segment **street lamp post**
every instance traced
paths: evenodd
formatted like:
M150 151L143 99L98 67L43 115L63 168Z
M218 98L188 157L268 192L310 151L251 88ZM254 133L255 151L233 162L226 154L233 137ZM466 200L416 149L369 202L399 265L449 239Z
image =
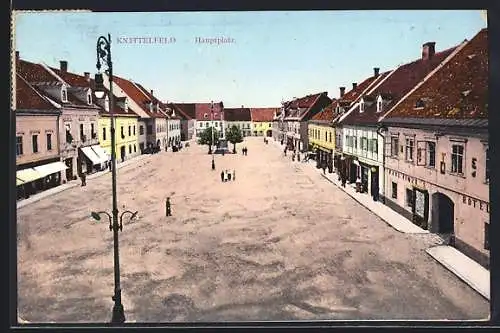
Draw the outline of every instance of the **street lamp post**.
M114 295L112 299L114 303L111 322L116 324L125 323L125 317L121 297L120 277L119 256L119 247L118 230L122 231L122 225L121 221L124 213L131 213L134 218L137 213L126 211L121 214L119 223L117 203L116 168L116 148L115 125L113 85L113 69L111 57L111 37L109 33L107 37L100 36L97 41L97 63L96 65L98 72L95 76L95 94L97 98L103 98L105 94L103 82L103 77L100 71L103 64L107 66L107 73L109 80L109 109L111 125L110 129L111 135L112 196L112 215L106 214L110 219L110 228L113 232L114 254ZM95 213L93 212L91 216L97 220L100 220L99 214L104 212Z
M214 123L213 125L214 112L213 107L214 109L214 104L212 100L211 102L211 130L212 138L211 142L212 150L211 148L212 156L212 160L211 164L212 170L215 170L214 151L214 147L213 146L215 142L214 133Z

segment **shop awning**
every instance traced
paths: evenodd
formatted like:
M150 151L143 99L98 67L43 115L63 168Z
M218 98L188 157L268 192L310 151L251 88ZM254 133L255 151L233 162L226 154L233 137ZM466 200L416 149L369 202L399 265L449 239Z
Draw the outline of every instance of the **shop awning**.
M16 173L16 184L19 180L25 183L31 182L44 177L44 176L34 169L32 168L26 168L28 169L18 170Z
M103 163L109 160L110 158L110 156L105 149L98 145L93 145L91 147L95 154L99 157L101 161L100 163Z
M87 156L94 165L97 165L102 163L101 158L94 152L90 146L86 146L88 147L82 147L81 149L83 153Z
M333 152L332 149L325 148L321 146L318 145L316 148L323 151L327 153L331 153Z
M42 175L42 177L48 176L48 175L63 171L67 169L68 168L63 162L57 161L59 162L55 162L42 165L33 168Z
M16 177L16 186L18 186L24 184L24 181Z

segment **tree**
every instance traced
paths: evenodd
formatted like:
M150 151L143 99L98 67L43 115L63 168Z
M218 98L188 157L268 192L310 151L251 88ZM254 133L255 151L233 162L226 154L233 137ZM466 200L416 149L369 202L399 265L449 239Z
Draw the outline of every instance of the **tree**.
M227 131L226 136L227 140L231 143L233 144L233 153L236 153L236 144L239 143L243 142L243 137L241 131L237 126L234 125Z
M208 145L209 149L208 154L212 154L212 147L213 145L218 143L219 134L217 130L216 129L212 127L208 127L203 130L200 134L200 136L198 140L198 144L204 145ZM213 143L212 141L213 137L215 139ZM212 135L212 128L214 132Z

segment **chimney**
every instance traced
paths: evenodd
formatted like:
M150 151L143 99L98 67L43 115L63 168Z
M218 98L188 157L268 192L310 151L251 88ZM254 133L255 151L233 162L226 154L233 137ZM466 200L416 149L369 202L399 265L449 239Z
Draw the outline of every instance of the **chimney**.
M91 81L90 80L90 72L84 72L84 75L87 82Z
M354 91L357 87L357 83L352 83L352 88Z
M245 108L244 107L244 105L241 105L241 109Z
M153 97L154 96L153 91L151 88L150 93Z
M379 72L380 68L376 67L374 69L373 67L374 73L374 77L378 77L379 76Z
M345 89L347 88L343 87L340 87L340 97L342 98L343 97L345 93Z
M60 68L61 72L67 72L67 69L68 65L67 61L60 61Z
M422 58L423 60L427 60L433 57L435 53L435 42L428 42L424 44L423 43L422 52Z

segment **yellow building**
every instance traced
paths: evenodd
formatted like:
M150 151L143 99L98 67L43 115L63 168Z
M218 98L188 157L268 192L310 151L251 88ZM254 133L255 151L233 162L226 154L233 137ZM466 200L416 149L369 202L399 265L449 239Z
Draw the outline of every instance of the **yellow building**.
M252 127L251 131L253 136L259 136L272 137L272 122L275 114L280 108L251 108L251 115Z
M329 173L333 172L333 156L335 149L335 129L332 124L333 118L332 106L331 105L315 115L308 123L308 131L309 151L312 151L317 162L317 167L323 167L328 168Z
M115 121L115 129L116 145L115 156L118 162L122 162L128 159L141 154L139 147L139 143L138 139L139 133L139 128L138 124L139 116L129 109L126 104L120 103L120 99L118 97L117 100L114 111ZM99 144L106 152L111 157L111 117L108 111L101 111L98 123L99 131L98 135L99 139Z

